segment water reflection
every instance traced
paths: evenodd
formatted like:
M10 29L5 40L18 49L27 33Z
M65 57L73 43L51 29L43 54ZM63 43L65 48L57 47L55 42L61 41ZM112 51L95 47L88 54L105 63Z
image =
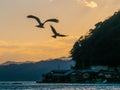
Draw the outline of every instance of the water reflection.
M65 83L50 83L52 84L44 83L38 84L34 82L0 82L0 90L120 90L120 84L77 84L79 83L75 84L74 82L74 84L70 83L71 84Z

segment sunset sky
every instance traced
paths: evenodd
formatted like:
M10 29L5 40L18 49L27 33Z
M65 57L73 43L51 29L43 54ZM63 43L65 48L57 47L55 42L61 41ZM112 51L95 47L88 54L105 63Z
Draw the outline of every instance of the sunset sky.
M68 56L71 49L75 41L82 35L86 34L90 28L94 28L94 24L107 18L112 15L116 11L120 9L120 0L0 0L0 63L2 63L8 61L15 61L19 62L30 61L37 61L66 56ZM35 15L39 17L42 21L44 21L49 18L56 18L60 20L60 22L58 23L46 23L44 29L38 28L34 26L38 23L34 20L26 18L27 15ZM70 35L68 37L55 39L51 37L52 33L50 29L50 25L53 25L59 33Z

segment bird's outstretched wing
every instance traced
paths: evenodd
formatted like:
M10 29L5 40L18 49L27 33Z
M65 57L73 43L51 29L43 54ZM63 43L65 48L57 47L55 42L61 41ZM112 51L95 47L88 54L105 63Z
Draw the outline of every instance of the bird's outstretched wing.
M59 36L64 37L69 36L67 35L59 34Z
M55 29L51 24L50 26L52 31L55 35L58 34Z
M53 22L58 23L60 21L58 19L52 18L54 19L49 19L44 22L44 23L49 22Z
M56 36L65 37L69 35L66 35L58 33L52 25L50 25L52 31Z
M36 20L40 25L41 23L41 22L39 18L35 16L31 15L28 15L27 18L32 18Z

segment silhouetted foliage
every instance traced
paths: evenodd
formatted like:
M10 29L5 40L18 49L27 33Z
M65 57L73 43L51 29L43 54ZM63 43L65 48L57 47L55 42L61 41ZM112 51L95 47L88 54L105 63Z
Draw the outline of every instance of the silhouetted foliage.
M74 69L88 68L92 65L102 65L115 66L119 66L120 64L120 11L113 13L113 16L109 17L109 18L102 22L97 22L99 23L95 24L95 28L94 29L90 29L87 35L83 36L80 37L75 43L71 51L71 55L74 61L75 59L76 63Z

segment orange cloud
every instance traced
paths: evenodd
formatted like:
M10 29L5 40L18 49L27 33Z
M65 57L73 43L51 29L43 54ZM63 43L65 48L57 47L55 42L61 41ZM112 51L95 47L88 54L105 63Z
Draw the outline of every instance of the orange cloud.
M62 38L52 39L47 41L43 41L42 43L33 42L29 43L28 42L24 43L10 42L4 41L0 41L0 63L2 63L6 61L17 61L21 62L26 61L36 61L43 60L47 59L60 57L64 56L68 56L69 55L69 51L70 51L74 43L79 37L80 36L68 36L70 37Z
M84 4L86 6L92 8L94 8L98 6L96 2L92 1L89 1L89 2L86 0L75 0L78 2L79 4L79 2Z

